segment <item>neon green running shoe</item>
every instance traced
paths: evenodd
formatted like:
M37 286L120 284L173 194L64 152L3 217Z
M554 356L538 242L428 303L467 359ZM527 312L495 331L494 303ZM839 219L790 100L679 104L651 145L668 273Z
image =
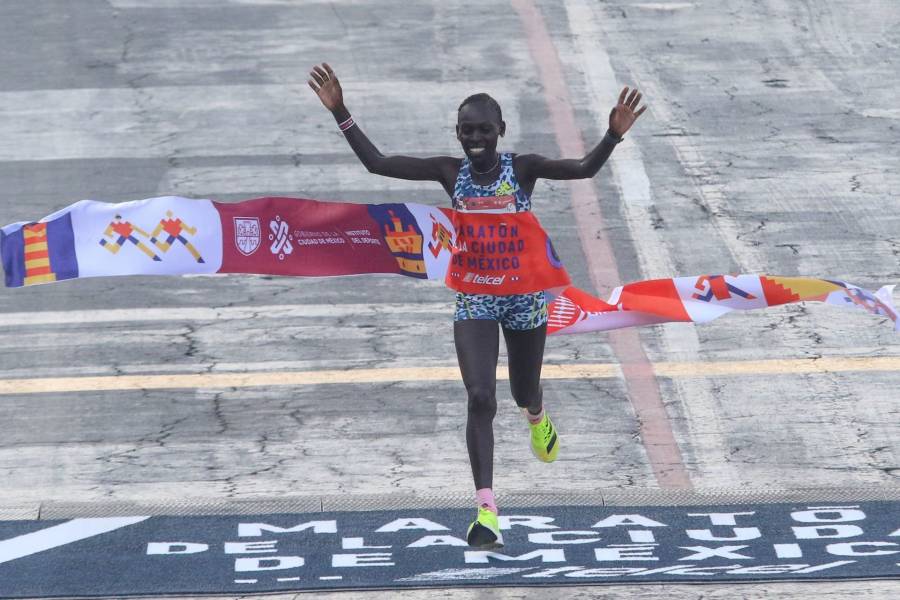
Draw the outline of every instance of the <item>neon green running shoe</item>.
M546 411L543 418L538 424L529 424L531 431L531 448L534 455L540 460L544 462L552 462L556 460L559 450L559 439L555 428Z
M503 546L503 539L499 527L498 517L496 513L484 507L479 507L477 518L469 527L467 531L467 541L470 546L485 549L499 548Z

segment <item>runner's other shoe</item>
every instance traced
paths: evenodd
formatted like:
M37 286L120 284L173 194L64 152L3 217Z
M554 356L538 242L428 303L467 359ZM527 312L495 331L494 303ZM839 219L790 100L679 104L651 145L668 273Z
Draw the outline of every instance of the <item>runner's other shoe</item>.
M540 460L544 462L552 462L556 460L559 450L559 439L555 428L546 411L540 423L534 424L529 423L531 431L531 448L534 455Z
M476 547L483 549L491 549L503 547L503 539L499 528L498 517L496 513L484 507L479 507L477 518L469 527L467 533L467 541L469 546Z

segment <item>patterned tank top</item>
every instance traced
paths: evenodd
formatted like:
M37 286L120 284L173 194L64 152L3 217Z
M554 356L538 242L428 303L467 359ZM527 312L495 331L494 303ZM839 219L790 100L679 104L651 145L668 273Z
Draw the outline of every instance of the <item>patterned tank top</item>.
M515 175L513 167L513 153L500 153L500 173L497 179L492 183L484 186L474 183L471 172L471 162L467 157L463 158L454 188L452 205L454 209L466 212L489 212L493 213L522 212L531 210L531 199L520 187Z

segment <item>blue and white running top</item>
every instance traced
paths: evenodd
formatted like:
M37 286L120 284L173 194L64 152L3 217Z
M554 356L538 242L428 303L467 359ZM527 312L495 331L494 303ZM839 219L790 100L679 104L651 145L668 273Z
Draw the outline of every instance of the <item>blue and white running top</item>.
M531 198L520 188L513 169L513 161L514 155L510 153L501 153L500 158L500 173L498 179L486 186L475 184L471 174L471 161L467 158L463 159L456 181L453 194L453 209L469 212L522 212L531 210ZM467 198L492 198L515 196L515 205L508 205L492 207L478 206L478 202L466 202Z
M519 186L513 167L513 153L501 153L500 158L500 174L494 182L486 186L478 185L472 180L470 159L463 158L454 188L452 205L454 209L466 212L487 212L491 213L522 212L531 210L531 199ZM534 293L502 296L483 294L468 294L457 291L455 321L470 320L493 320L499 322L504 328L514 330L528 330L542 326L547 322L548 314L546 295L542 290Z

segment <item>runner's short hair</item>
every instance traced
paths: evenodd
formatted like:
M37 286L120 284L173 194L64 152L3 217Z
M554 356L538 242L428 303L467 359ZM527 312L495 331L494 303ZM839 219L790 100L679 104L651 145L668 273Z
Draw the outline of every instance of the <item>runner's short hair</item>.
M498 121L502 121L502 112L499 103L487 93L479 93L468 96L458 107L458 112L462 110L467 104L480 103L484 104L496 112Z

